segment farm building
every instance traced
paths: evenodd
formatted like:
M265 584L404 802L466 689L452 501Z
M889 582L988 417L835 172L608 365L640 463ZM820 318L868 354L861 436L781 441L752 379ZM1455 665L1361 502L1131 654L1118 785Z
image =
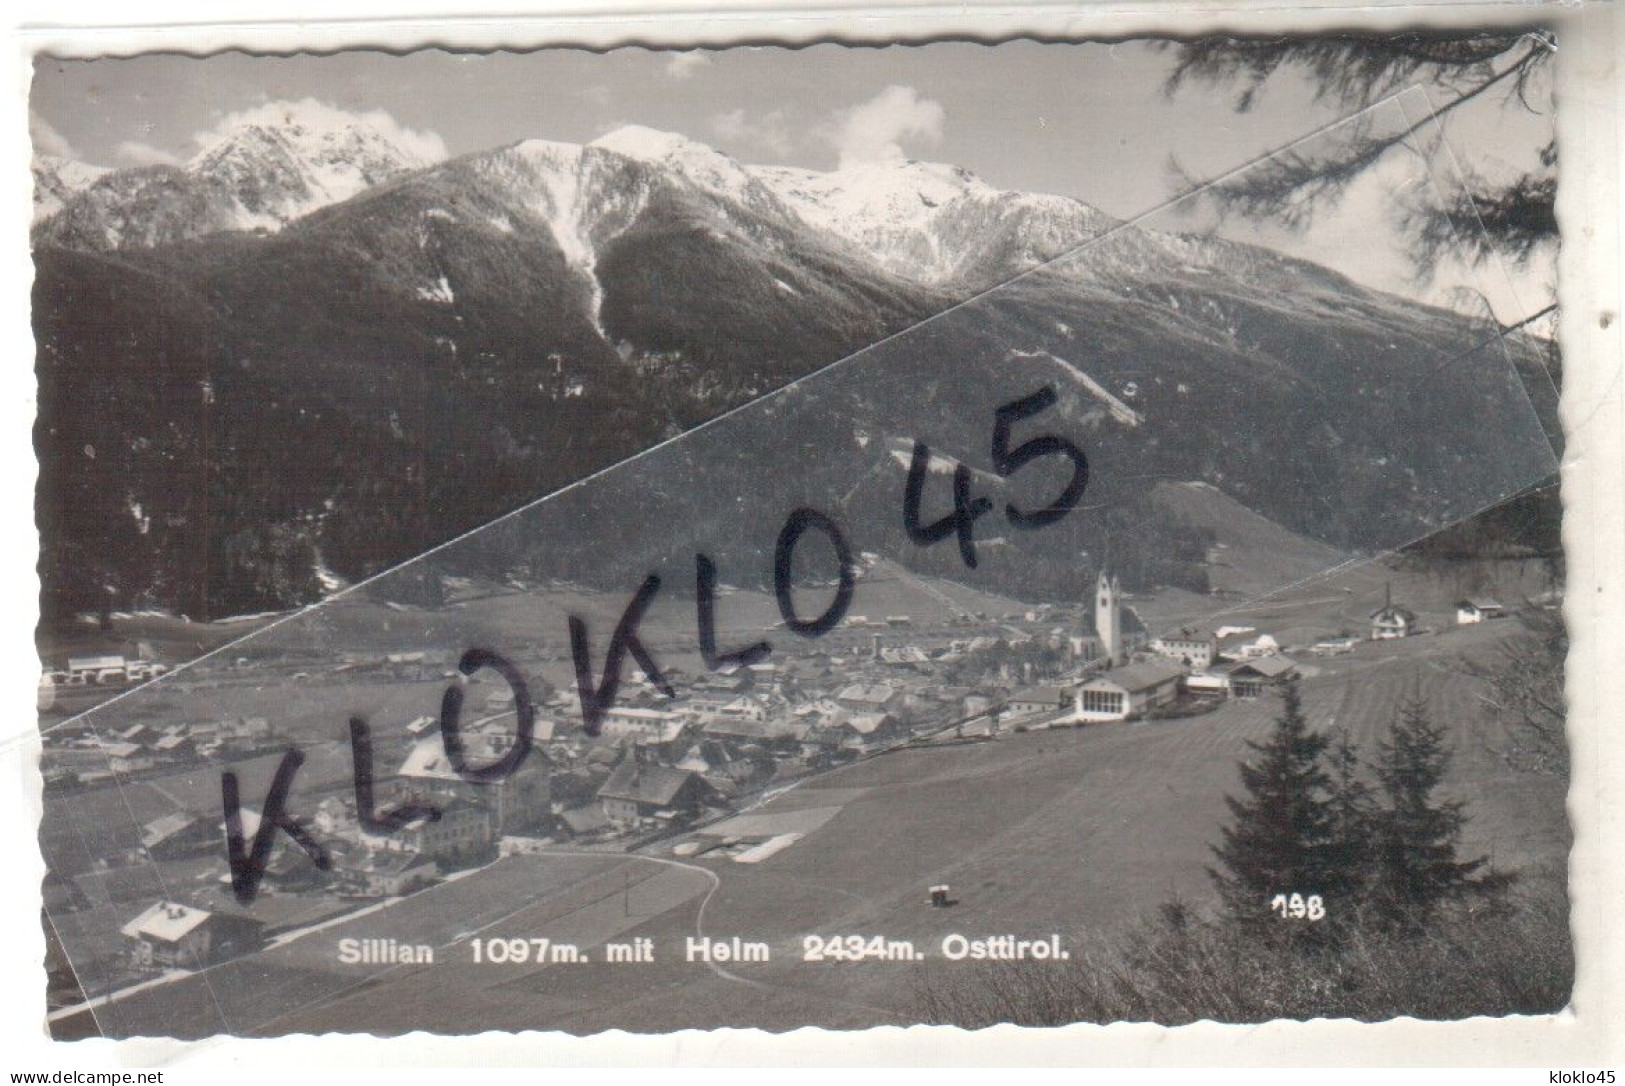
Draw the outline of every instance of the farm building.
M1487 620L1503 617L1506 613L1505 607L1496 600L1488 598L1469 598L1458 602L1456 608L1456 620L1458 625L1474 624Z
M1177 697L1180 683L1185 673L1183 667L1171 661L1156 660L1121 667L1085 683L1078 689L1075 703L1077 719L1081 721L1116 721L1137 718L1160 706L1170 703Z
M1028 687L1012 694L1008 701L1009 711L1015 715L1028 715L1040 713L1060 711L1070 706L1073 700L1071 693L1062 687L1048 685Z
M172 812L146 823L141 830L141 845L151 858L157 860L168 860L206 852L219 846L222 839L214 823L202 816L185 812Z
M698 814L713 797L714 791L698 774L629 758L619 765L599 790L598 798L605 815L611 822L622 825L632 824L643 818L675 819L692 817Z
M1253 698L1259 696L1265 689L1287 681L1297 674L1297 664L1285 655L1276 654L1248 660L1238 665L1229 672L1231 695L1238 698Z

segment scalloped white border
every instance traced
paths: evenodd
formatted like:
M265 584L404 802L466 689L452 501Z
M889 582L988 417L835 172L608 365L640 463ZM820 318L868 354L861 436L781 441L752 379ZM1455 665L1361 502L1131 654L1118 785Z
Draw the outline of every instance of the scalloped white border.
M1584 1070L1625 1062L1625 946L1615 914L1625 899L1625 815L1625 501L1625 368L1622 363L1620 134L1625 96L1625 28L1615 5L1328 3L1315 0L966 5L714 0L658 4L600 0L493 11L469 0L247 0L231 4L224 23L219 0L149 0L137 10L100 0L24 0L12 22L0 153L11 166L0 175L0 225L7 255L0 301L10 380L0 387L0 507L7 512L0 550L0 740L32 729L38 580L35 574L32 342L28 313L30 189L26 105L33 54L98 55L166 49L203 53L228 48L329 51L341 48L588 46L921 41L934 38L1113 37L1137 34L1470 25L1543 19L1558 28L1562 338L1564 345L1564 538L1569 564L1567 615L1573 636L1568 682L1574 769L1568 810L1576 832L1570 874L1578 969L1571 1010L1557 1016L1436 1023L1275 1022L1260 1026L1080 1025L1047 1031L1004 1026L974 1034L945 1027L882 1028L859 1033L722 1031L643 1036L613 1032L582 1039L546 1033L449 1038L294 1037L272 1041L225 1039L193 1044L159 1041L52 1043L44 1035L37 886L44 869L34 836L40 812L37 743L0 743L0 869L17 889L0 903L0 1072L167 1067L181 1084L220 1075L265 1082L285 1068L416 1067L404 1077L422 1080L433 1067L875 1065L908 1066L1045 1065L1151 1068L1281 1066L1528 1067Z

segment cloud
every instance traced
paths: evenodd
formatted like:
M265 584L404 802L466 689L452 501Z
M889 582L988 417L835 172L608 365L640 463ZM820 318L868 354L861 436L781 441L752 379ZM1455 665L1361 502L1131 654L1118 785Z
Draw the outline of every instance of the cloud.
M79 157L67 139L63 136L41 116L31 110L29 114L30 137L36 153L72 159Z
M921 97L914 87L891 85L866 103L836 113L828 137L839 153L841 167L907 158L902 143L907 140L933 144L941 141L945 110L939 102Z
M735 144L762 149L778 155L788 154L796 145L787 113L781 109L776 109L758 118L750 118L742 107L731 111L713 115L709 121L712 132L720 138Z
M691 78L699 69L710 66L713 62L712 58L708 53L696 50L674 53L664 67L666 75L675 80L685 80Z
M402 124L386 111L379 109L362 112L351 112L311 98L295 101L272 101L223 115L211 129L197 133L193 139L201 149L206 149L228 137L237 129L250 125L265 125L272 128L298 126L317 134L355 127L370 129L426 165L446 158L448 154L444 139L433 131L412 129Z
M178 165L181 161L176 155L140 141L127 140L118 144L113 153L116 160L122 165L140 166L153 165Z

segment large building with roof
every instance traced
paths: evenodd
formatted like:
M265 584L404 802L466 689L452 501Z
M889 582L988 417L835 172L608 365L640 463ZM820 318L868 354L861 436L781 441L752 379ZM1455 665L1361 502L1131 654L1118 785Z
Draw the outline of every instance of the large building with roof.
M549 759L539 748L533 747L515 772L500 781L467 780L453 768L445 752L442 738L437 734L424 737L413 746L398 771L397 802L461 801L479 806L490 812L492 834L499 836L525 833L545 827L550 820ZM468 760L475 765L490 764L511 748L512 735L485 736L475 732L468 737Z
M1158 659L1127 665L1095 677L1078 688L1075 705L1075 718L1083 722L1103 722L1136 719L1174 701L1178 695L1180 683L1185 674L1184 667L1170 660Z

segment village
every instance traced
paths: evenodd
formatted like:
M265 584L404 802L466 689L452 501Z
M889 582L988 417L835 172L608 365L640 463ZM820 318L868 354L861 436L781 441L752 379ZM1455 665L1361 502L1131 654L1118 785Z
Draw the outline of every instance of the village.
M1101 574L1089 607L1040 606L999 615L964 611L926 627L908 615L848 616L839 632L810 651L710 674L668 669L684 696L669 701L634 668L596 738L584 734L574 690L541 685L531 753L514 774L495 782L466 780L447 759L436 715L425 713L378 728L375 811L415 807L434 812L387 831L360 815L348 780L302 789L294 813L330 854L324 870L286 833L277 833L258 900L246 908L232 898L216 782L198 768L269 756L289 740L275 720L261 716L163 725L140 723L98 733L70 725L48 730L43 765L50 790L79 796L121 782L200 782L199 800L144 821L128 848L99 854L79 873L52 872L45 891L52 916L93 909L111 913L120 940L104 946L99 972L71 974L59 953L52 958L61 1002L177 976L266 947L436 884L473 874L501 856L565 849L615 853L663 847L678 856L757 863L792 845L812 826L752 818L751 809L825 770L903 750L992 742L1017 734L1135 722L1202 727L1199 718L1230 702L1255 700L1322 661L1359 655L1365 646L1502 619L1509 610L1492 597L1463 598L1429 628L1385 586L1362 628L1183 626L1154 637L1115 577ZM514 745L514 692L498 677L472 683L462 729L470 762L493 762ZM444 679L452 662L411 650L340 661L338 670L422 684ZM242 815L245 838L255 836L260 816L250 792ZM122 665L103 656L92 663L101 677ZM71 677L91 667L71 659L63 671Z

